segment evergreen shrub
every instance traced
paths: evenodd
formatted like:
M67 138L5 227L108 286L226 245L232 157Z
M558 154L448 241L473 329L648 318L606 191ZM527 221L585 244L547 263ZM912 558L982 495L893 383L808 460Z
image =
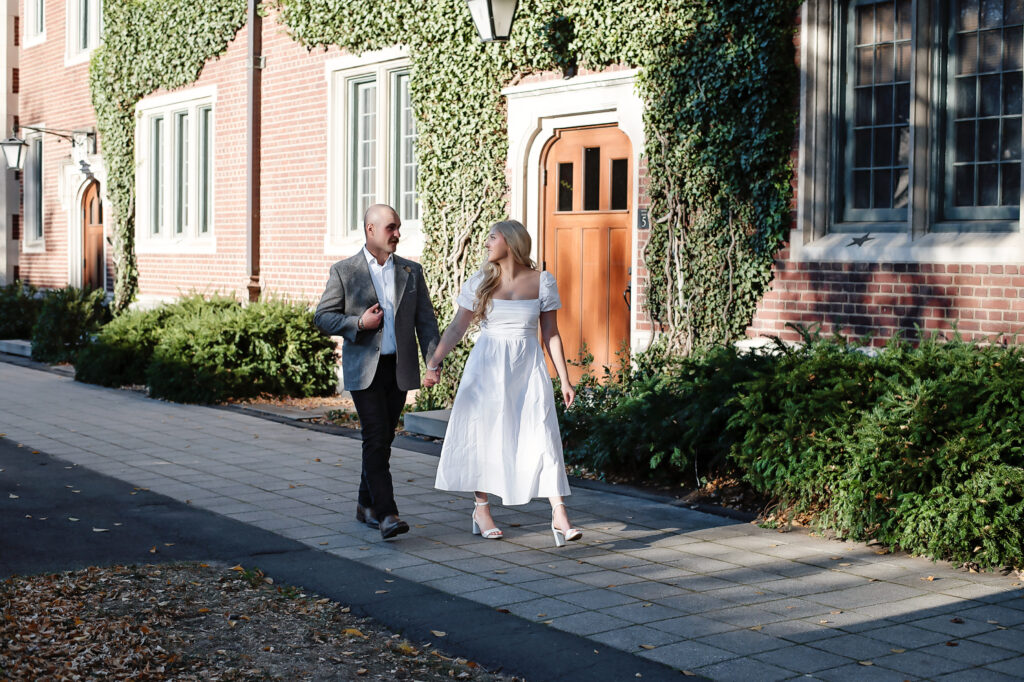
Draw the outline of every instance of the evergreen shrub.
M73 362L79 350L90 342L90 338L111 318L104 290L81 289L69 287L47 291L43 296L38 316L32 330L32 358L39 361L52 363Z
M669 362L650 353L637 356L629 372L606 372L602 383L588 372L580 383L576 407L559 411L567 463L595 472L698 484L707 472L739 474L758 491L779 500L781 508L812 512L818 525L845 538L876 541L911 553L986 567L1024 565L1024 350L1018 347L990 346L928 338L916 346L894 338L880 353L864 353L859 345L838 337L824 339L805 332L805 345L793 348L778 342L770 353L745 355L725 346Z
M219 312L240 306L234 299L214 296L208 300L200 294L193 294L175 302L144 310L125 311L117 316L101 330L93 342L81 349L76 360L76 380L112 387L131 385L141 385L146 383L146 372L157 344L166 328L179 324L184 320L205 311Z
M600 382L590 369L591 356L583 356L578 364L585 366L584 376L578 384L576 405L566 411L557 400L567 463L604 475L624 476L666 483L677 483L701 478L722 466L736 434L726 429L738 386L750 377L764 359L755 355L739 355L732 346L720 346L701 351L685 358L664 354L659 346L634 358L633 369L605 370ZM629 357L620 352L618 367L630 367Z
M42 303L36 288L30 284L15 281L0 288L0 339L30 339Z
M251 397L264 393L307 397L332 394L337 386L335 348L333 342L319 332L313 324L312 313L300 306L278 300L222 309L204 309L163 330L145 374L151 396L182 402L213 403L233 398Z

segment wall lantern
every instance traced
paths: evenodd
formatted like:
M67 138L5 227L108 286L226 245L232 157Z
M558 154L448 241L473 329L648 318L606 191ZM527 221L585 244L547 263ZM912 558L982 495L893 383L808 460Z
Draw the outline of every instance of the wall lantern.
M25 155L28 146L26 142L22 139L12 136L0 143L8 168L21 171L24 167Z
M518 5L518 0L466 0L475 25L483 42L508 41Z
M87 153L96 153L96 133L92 130L74 130L48 129L30 126L14 126L13 135L0 143L8 169L23 170L26 152L28 146L25 140L17 137L18 129L23 129L56 136L71 141L73 149L81 145Z

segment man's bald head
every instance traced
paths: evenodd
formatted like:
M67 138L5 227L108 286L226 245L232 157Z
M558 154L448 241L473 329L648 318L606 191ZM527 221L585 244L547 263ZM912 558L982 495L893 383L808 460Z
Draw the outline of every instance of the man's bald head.
M367 249L382 265L390 255L396 251L399 242L401 221L396 211L390 206L383 204L374 204L367 209L364 215L364 231Z
M385 225L390 222L400 222L396 211L388 205L384 204L374 204L367 208L363 215L364 231L371 225Z

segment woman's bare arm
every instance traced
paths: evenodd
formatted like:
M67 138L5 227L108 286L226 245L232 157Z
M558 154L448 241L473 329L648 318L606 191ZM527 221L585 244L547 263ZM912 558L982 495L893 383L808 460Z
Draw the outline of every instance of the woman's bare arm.
M557 311L552 310L540 313L540 323L542 340L561 383L563 398L566 407L570 407L576 395L569 379L567 365L564 355L564 351L557 324Z

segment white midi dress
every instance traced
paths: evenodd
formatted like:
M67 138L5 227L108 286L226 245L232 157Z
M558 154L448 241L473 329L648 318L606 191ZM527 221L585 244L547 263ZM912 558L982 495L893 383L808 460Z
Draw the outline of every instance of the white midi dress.
M539 313L560 308L561 304L553 274L540 272L540 298L525 300L492 300L492 306L480 326L480 334L470 354L454 402L443 445L435 483L436 488L449 491L478 491L499 496L504 505L522 505L534 498L571 494L565 469L552 385L538 337ZM457 300L459 307L471 310L482 273L477 272L464 286Z

